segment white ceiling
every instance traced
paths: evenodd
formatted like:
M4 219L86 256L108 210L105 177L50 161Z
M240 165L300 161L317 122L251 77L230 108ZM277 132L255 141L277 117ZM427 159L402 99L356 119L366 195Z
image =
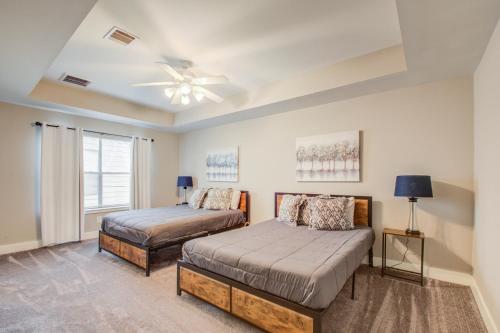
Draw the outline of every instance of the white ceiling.
M211 90L223 96L241 94L310 70L402 43L395 0L318 0L312 1L268 0L246 1L223 0L213 1L187 0L180 1L150 0L99 0L46 72L46 79L57 80L64 73L76 75L93 82L88 89L167 111L178 111L198 106L195 102L188 106L171 105L160 87L140 88L130 87L132 83L169 80L169 76L153 63L170 58L191 60L194 65L194 71L199 74L228 76L230 84L223 86L210 86ZM102 38L112 26L118 26L140 37L127 47Z
M286 89L288 96L272 102L261 103L261 99L254 100L243 96L237 96L243 103L233 102L229 99L223 103L210 106L199 106L176 115L174 127L177 131L189 131L194 129L220 125L225 123L238 121L330 103L341 100L415 85L473 74L480 61L500 17L500 0L397 0L397 5L407 69L398 73L382 75L368 80L362 80L352 84L330 88L325 84L321 87L317 87L314 92L295 96ZM334 79L326 67L320 80L307 81L307 74L298 78L304 78L302 85L315 85L318 81ZM275 88L271 85L259 92L263 94ZM284 86L298 80L286 80L281 82ZM346 73L351 76L353 69L349 69Z
M295 110L355 97L465 75L471 75L479 63L500 15L500 0L396 0L396 6L389 0L300 1L290 0L227 1L93 0L0 0L0 33L2 37L2 49L0 53L0 100L49 110L179 132ZM231 85L216 91L228 97L223 103L194 104L190 109L173 115L160 90L139 91L128 87L131 82L167 79L152 63L165 57L183 58L193 61L201 74L226 75L231 79ZM114 24L140 36L140 40L127 48L101 38ZM64 71L94 81L87 90L40 81L43 75L57 80ZM395 58L385 57L393 51L405 54ZM368 67L359 65L359 58L368 59ZM399 43L398 47L377 51L381 48ZM123 105L115 110L111 113L109 105ZM161 123L150 119L171 119ZM147 106L143 107L128 101L136 101ZM367 56L355 57L375 50ZM387 70L386 65L396 70Z

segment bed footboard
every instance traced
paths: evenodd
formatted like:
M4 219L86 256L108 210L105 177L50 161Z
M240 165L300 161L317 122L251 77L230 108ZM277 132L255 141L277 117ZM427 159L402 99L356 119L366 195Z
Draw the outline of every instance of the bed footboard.
M102 231L99 231L99 253L103 249L120 257L132 263L141 268L146 270L146 276L149 276L150 272L150 249L131 242L129 242L124 239L113 236Z
M300 332L315 333L321 332L321 319L323 310L314 310L254 288L184 262L180 260L177 265L177 294L180 295L184 291L213 305L260 328L270 332L289 332L296 333Z

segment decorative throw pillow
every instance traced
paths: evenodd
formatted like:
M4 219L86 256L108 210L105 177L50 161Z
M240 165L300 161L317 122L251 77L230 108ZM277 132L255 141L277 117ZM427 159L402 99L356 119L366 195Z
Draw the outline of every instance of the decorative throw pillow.
M284 195L282 198L279 210L278 220L286 223L290 225L296 226L297 224L299 213L299 209L301 204L304 199L302 196Z
M230 208L233 210L235 210L239 208L239 206L241 195L241 191L233 190L232 193L231 204Z
M320 230L352 230L354 226L350 219L348 217L348 210L349 198L343 197L333 197L328 199L322 198L316 198L312 202L312 215L311 224L309 225L309 229Z
M346 212L346 219L348 219L350 224L352 227L353 230L355 228L354 221L355 203L355 198L353 197L348 197L348 200Z
M201 189L196 189L191 196L189 200L188 206L194 209L198 209L202 206L203 200L208 190L203 188Z
M346 210L345 214L345 218L349 220L349 221L352 226L352 230L355 227L354 222L355 202L355 198L353 197L347 197L348 201ZM331 195L323 194L324 195L319 195L318 198L325 199L332 199L337 197Z
M302 225L309 225L311 224L312 214L312 201L316 198L314 197L310 197L303 195L303 202L299 210L299 217L297 223L297 224Z
M206 198L203 202L203 208L209 210L227 210L231 208L232 189L210 189L207 194Z

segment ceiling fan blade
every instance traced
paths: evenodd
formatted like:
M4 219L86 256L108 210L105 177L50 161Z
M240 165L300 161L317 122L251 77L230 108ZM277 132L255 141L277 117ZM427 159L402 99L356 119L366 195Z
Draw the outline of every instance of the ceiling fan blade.
M181 93L180 89L177 89L174 94L171 100L171 104L176 105L174 104L179 104L181 103L182 91Z
M192 84L201 85L202 85L223 84L228 82L228 79L224 76L216 76L212 77L204 77L194 78L191 80Z
M194 86L193 88L193 92L196 93L200 93L204 95L207 98L217 103L221 103L224 99L220 96L200 86Z
M163 82L157 82L141 83L133 84L130 86L137 87L141 87L160 86L173 86L178 84L177 82L165 81Z
M169 65L165 63L158 63L160 67L161 68L171 76L178 81L184 81L184 77L173 68Z

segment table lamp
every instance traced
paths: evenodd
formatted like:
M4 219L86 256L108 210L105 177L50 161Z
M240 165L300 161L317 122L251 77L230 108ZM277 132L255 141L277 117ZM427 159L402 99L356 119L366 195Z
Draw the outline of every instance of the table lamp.
M188 204L186 196L187 191L187 187L192 187L193 185L191 176L178 176L177 183L177 187L183 187L184 191L184 202L181 203L183 204Z
M415 234L419 236L420 232L417 227L416 214L416 206L418 198L433 197L431 181L431 177L424 175L401 175L396 177L396 181L394 195L398 197L406 197L409 199L410 207L410 212L408 224L406 231L407 234Z

